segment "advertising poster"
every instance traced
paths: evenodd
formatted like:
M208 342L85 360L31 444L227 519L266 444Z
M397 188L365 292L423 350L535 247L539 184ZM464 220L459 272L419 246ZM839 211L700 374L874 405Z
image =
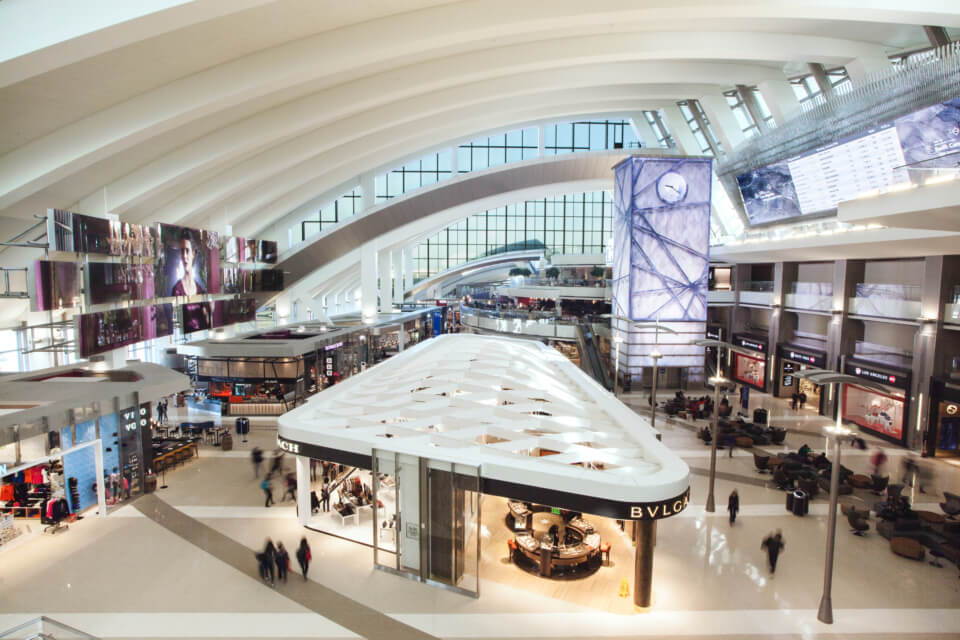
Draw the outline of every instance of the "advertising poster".
M36 311L58 310L76 306L79 300L78 275L77 263L61 261L34 261L34 307Z
M156 297L155 290L154 269L153 265L121 263L91 263L86 264L87 280L86 290L90 304L98 304L147 300Z
M843 419L856 423L861 427L882 435L889 439L900 441L904 440L904 398L881 393L854 385L848 384L843 387Z
M160 250L155 260L155 274L157 297L186 297L220 292L219 235L215 232L170 225L160 224L159 228L160 240Z

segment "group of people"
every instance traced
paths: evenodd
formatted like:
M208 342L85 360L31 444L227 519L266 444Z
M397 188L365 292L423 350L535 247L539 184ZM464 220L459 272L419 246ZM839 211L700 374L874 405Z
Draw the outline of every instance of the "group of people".
M166 424L168 420L168 398L162 398L157 404L157 422Z
M268 537L263 551L255 555L259 568L261 578L273 586L279 581L286 582L288 577L290 560L289 555L283 543L279 542L275 545ZM309 565L312 559L311 549L305 537L302 537L295 554L301 570L303 578L306 582Z
M807 397L806 393L802 391L798 392L794 391L791 396L791 410L803 409L807 401Z
M274 505L272 477L283 475L283 451L278 448L274 452L269 469L260 484L260 489L265 493L265 508ZM296 500L297 479L295 473L289 472L284 477L285 492L281 500L291 499ZM251 453L251 458L254 469L254 479L259 478L260 468L264 461L264 452L258 447L254 447Z
M761 542L761 548L766 552L768 561L768 567L771 575L775 573L777 563L779 555L785 547L782 531L778 528L776 531L767 535ZM728 498L728 503L727 507L730 526L734 525L738 513L740 509L739 495L737 489L733 489Z

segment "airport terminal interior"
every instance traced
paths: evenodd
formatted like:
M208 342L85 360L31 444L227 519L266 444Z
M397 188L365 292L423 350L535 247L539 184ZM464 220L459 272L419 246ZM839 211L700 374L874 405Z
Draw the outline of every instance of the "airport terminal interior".
M960 2L888 0L522 0L100 0L3 0L0 14L0 639L466 639L661 638L934 640L960 637Z

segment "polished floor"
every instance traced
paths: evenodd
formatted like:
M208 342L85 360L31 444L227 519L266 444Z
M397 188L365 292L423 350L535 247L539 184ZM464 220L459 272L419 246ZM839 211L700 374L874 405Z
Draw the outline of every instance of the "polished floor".
M617 595L621 578L632 578L632 550L611 521L597 522L613 545L611 565L580 581L544 581L507 562L505 508L499 498L484 498L479 598L473 599L373 569L369 546L300 528L290 500L265 509L249 457L251 447L274 448L275 420L256 418L247 443L236 441L232 452L202 446L200 457L166 475L167 487L98 519L92 512L63 534L37 536L35 524L20 543L0 552L0 631L41 613L103 638L612 638L645 637L726 638L960 638L960 576L952 563L940 568L891 555L887 542L871 530L864 538L853 537L839 520L834 591L835 625L824 625L815 620L823 576L826 500L818 497L805 519L786 513L781 492L768 486L769 477L755 473L750 451L719 452L716 514L704 513L710 450L696 439L694 423L657 418L665 443L686 459L692 470L692 500L688 510L659 524L652 611L635 614L630 599ZM298 574L272 588L257 577L253 555L268 536L292 549L305 535L315 557L306 582ZM758 394L752 402L769 407L773 423L791 428L786 445L793 450L805 442L818 451L825 443L818 430L827 422L810 411L790 411L783 402ZM960 489L960 470L933 462L933 493L914 495L916 506L936 511L939 491ZM787 543L775 575L769 575L759 541L776 527L782 529ZM727 495L736 486L743 508L735 526L728 525L724 507ZM844 449L844 465L866 471L869 453ZM648 412L645 393L624 397L637 411ZM902 454L887 445L889 471L897 474Z

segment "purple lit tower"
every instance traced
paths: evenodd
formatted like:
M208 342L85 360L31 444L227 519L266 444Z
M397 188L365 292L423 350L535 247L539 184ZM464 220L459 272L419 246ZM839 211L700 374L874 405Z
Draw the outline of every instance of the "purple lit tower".
M659 336L660 366L703 367L703 348L689 345L690 341L704 337L706 325L711 201L711 160L706 158L661 157L632 157L624 160L615 167L612 305L614 317L611 324L615 336L622 338L620 349L620 367L634 376L654 363L650 357L656 339L652 328L638 329L622 318L642 323L657 323L674 332L660 331Z

